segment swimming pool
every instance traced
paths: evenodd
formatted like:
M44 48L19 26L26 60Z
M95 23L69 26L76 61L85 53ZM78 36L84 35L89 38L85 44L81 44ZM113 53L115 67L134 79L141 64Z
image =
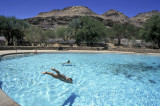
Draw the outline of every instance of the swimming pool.
M113 105L117 106L124 105L145 105L149 106L152 105L156 106L160 105L160 56L141 55L131 54L122 54L100 53L45 53L41 54L24 56L18 58L10 59L3 59L0 63L0 88L8 95L22 106L62 106L66 105L81 106L100 106ZM46 71L52 72L50 69L54 67L58 70L63 74L73 79L73 84L65 83L52 77L48 75L41 74L41 72ZM66 60L71 60L72 65L67 66L61 64L68 61Z

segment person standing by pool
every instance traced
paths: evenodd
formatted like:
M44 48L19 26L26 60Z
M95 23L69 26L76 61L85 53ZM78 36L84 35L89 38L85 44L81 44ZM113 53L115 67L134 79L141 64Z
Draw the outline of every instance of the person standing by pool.
M60 74L60 72L54 68L52 68L50 69L56 72L56 74L51 73L53 72L49 72L45 71L41 73L43 74L47 74L50 75L55 78L57 79L61 79L60 80L65 82L68 83L73 83L72 80L72 78L69 78L62 74Z
M36 51L35 49L34 54L37 54L37 50Z

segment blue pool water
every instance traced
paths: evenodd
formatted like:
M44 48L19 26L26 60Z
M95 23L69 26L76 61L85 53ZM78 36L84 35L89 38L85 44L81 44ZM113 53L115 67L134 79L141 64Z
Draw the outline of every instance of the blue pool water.
M2 59L0 63L0 88L19 104L23 106L70 106L106 106L110 105L117 106L123 105L130 106L140 105L151 106L160 106L160 56L139 55L133 54L122 54L88 53L57 53L49 54L40 54L21 57L16 58L12 59ZM53 72L49 69L54 67L62 73L68 77L73 79L73 84L70 84L63 82L48 75L40 74L45 71ZM66 60L71 60L72 65L67 66L61 64L68 61Z

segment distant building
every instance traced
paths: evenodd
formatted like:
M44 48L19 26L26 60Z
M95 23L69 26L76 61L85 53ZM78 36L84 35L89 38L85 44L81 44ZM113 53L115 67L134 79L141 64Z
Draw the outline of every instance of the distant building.
M125 39L121 39L121 45L125 46L129 46L140 47L142 46L142 40L135 40L137 39L133 40L127 39L123 38ZM114 44L118 44L118 39L114 39L113 42Z
M121 44L122 45L128 45L128 39L122 39L120 40ZM118 39L113 39L113 43L116 44L118 44Z
M7 42L8 41L4 38L6 37L0 36L0 46L6 46Z
M66 40L66 41L61 38L56 38L54 39L49 39L49 44L47 45L52 46L61 46L64 45L62 46L67 45L73 46L74 43L75 45L75 40L74 39L68 40Z
M127 39L121 39L121 44L126 45L128 45L129 40Z

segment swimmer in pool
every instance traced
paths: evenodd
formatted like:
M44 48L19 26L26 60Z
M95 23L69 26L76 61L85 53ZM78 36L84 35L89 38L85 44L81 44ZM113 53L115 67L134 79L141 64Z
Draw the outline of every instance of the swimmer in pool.
M62 74L61 75L59 71L54 68L52 68L50 69L56 72L56 74L51 73L53 72L49 72L45 71L41 73L43 74L47 74L50 75L55 78L57 79L61 79L60 80L65 82L68 83L73 83L72 80L72 78L64 77L66 76Z
M71 63L69 59L66 63L62 63L65 64L70 64Z
M66 63L62 63L65 64L71 64L70 60L69 59Z

